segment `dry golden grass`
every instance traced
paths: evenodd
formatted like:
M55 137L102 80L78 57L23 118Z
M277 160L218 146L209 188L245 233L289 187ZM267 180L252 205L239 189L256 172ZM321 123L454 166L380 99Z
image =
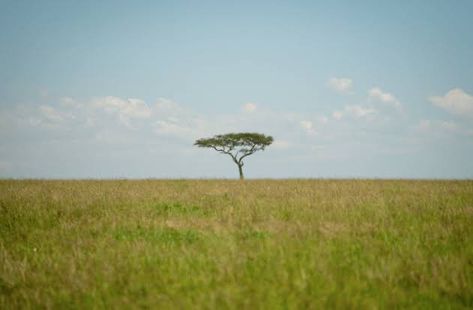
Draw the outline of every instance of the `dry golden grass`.
M148 180L78 181L0 180L0 308L121 308L136 307L185 308L380 308L388 307L457 308L473 308L473 181L337 180L256 180L252 181L208 180Z

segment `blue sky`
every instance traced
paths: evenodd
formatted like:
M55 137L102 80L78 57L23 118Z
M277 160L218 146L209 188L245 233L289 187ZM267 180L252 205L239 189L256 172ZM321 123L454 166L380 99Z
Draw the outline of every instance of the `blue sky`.
M225 156L191 146L196 138L234 131L257 131L275 136L275 145L248 158L245 167L249 178L322 177L426 178L473 178L473 34L473 1L237 1L17 1L0 1L0 177L85 178L208 178L229 178L237 176L236 166Z

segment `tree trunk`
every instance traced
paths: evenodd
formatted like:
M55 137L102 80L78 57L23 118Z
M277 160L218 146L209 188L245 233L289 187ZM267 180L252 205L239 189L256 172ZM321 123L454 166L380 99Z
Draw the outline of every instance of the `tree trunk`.
M244 178L243 171L242 167L244 166L239 164L238 163L239 173L240 180L243 180Z

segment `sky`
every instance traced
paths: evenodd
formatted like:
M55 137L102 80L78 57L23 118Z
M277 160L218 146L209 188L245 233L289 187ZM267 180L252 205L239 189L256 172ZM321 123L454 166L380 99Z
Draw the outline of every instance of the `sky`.
M238 178L238 168L226 155L193 146L195 139L232 132L258 132L273 136L275 141L266 150L247 157L244 168L247 178L473 178L473 0L327 1L48 1L0 0L0 178Z

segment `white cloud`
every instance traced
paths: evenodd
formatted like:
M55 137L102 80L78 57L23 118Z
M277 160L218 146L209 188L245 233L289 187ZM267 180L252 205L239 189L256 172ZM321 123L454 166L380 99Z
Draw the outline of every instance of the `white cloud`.
M332 113L332 117L336 120L340 120L344 117L349 117L357 119L363 119L372 120L378 112L376 109L370 107L366 107L359 105L348 105L342 110L344 111L335 111Z
M299 127L303 129L308 135L314 135L318 134L318 130L316 130L316 127L320 129L327 125L328 121L328 119L325 115L320 116L316 116L312 117L312 120L302 119L301 120L302 115L296 116L298 115L291 115L291 119L289 121L293 122L298 119L298 123Z
M143 100L134 98L130 98L128 99L128 103L121 112L130 117L139 118L149 118L151 115L151 111L150 109Z
M70 107L77 108L81 107L81 104L77 102L77 101L70 97L62 97L64 98L60 98L59 102L61 106L66 107Z
M353 83L351 79L347 78L334 78L336 77L332 78L328 81L328 86L334 90L340 93L348 93L352 90L353 86Z
M462 89L456 88L451 90L443 97L439 96L435 96L428 99L434 104L434 105L444 109L450 113L456 115L467 117L473 117L473 96L465 92Z
M254 112L257 108L256 104L249 102L247 103L245 103L242 107L243 111L249 113Z
M94 103L96 107L102 108L106 111L112 113L117 113L124 117L139 118L149 118L151 115L151 110L142 99L130 98L126 100L117 97L109 96L106 97L100 98L95 99Z
M370 117L376 114L378 112L374 109L369 107L365 107L358 105L350 105L345 107L345 112L348 114L354 117L355 118L361 118Z
M439 121L425 120L421 120L416 127L422 131L427 131L436 130L440 129L444 131L448 131L453 132L458 130L459 128L458 124L454 122L450 121Z
M382 102L391 106L399 110L401 109L401 104L399 101L393 94L385 92L376 86L375 88L370 89L368 93L369 98Z
M159 98L156 102L154 107L161 113L173 114L176 113L182 113L184 110L181 106L172 100L165 98Z
M39 115L35 115L33 114L28 116L28 121L31 125L36 126L42 126L50 128L58 128L72 121L76 118L73 112L68 110L65 111L54 107L49 105L41 105L39 108Z
M54 108L50 106L46 105L43 105L39 107L39 108L41 116L43 116L47 121L52 123L56 123L64 121L64 116L58 111Z
M106 112L112 114L117 115L119 120L128 127L133 128L130 122L131 119L143 119L150 118L152 114L151 110L142 99L130 98L126 100L117 97L109 96L101 98L97 98L93 100L92 105L96 108L102 109Z
M256 131L273 136L275 140L264 156L251 158L251 162L270 162L266 171L273 171L273 164L291 163L282 174L318 176L320 167L325 170L319 175L342 175L349 166L337 171L340 160L355 158L366 162L366 154L371 161L372 151L376 152L383 147L403 147L402 143L416 143L436 136L466 143L471 148L472 127L467 122L435 121L425 120L419 123L419 129L433 130L424 134L413 135L412 131L417 122L407 118L404 122L384 122L382 108L374 102L361 102L357 105L345 105L330 114L297 112L297 106L285 111L256 107L256 113L246 114L243 105L236 111L226 113L211 111L202 115L192 109L191 105L181 105L171 100L163 98L147 104L142 100L109 96L90 100L78 100L74 98L59 98L53 103L51 97L40 101L48 104L25 105L23 110L18 106L0 107L1 159L11 163L11 168L0 162L0 171L5 175L15 175L25 161L24 175L39 176L114 176L165 177L169 176L190 177L206 176L199 167L199 161L205 159L207 152L202 150L202 156L196 155L200 150L192 146L195 138L208 137L216 134L243 131ZM229 170L228 176L233 176L234 171L226 158L222 157L222 167ZM209 152L208 164L219 166L214 159ZM48 157L51 166L45 166L43 161L34 160ZM218 176L227 175L218 170L210 169ZM258 172L249 166L248 173ZM84 161L90 163L81 166ZM467 148L460 148L461 153ZM35 126L28 124L30 120ZM29 165L37 170L29 169Z

